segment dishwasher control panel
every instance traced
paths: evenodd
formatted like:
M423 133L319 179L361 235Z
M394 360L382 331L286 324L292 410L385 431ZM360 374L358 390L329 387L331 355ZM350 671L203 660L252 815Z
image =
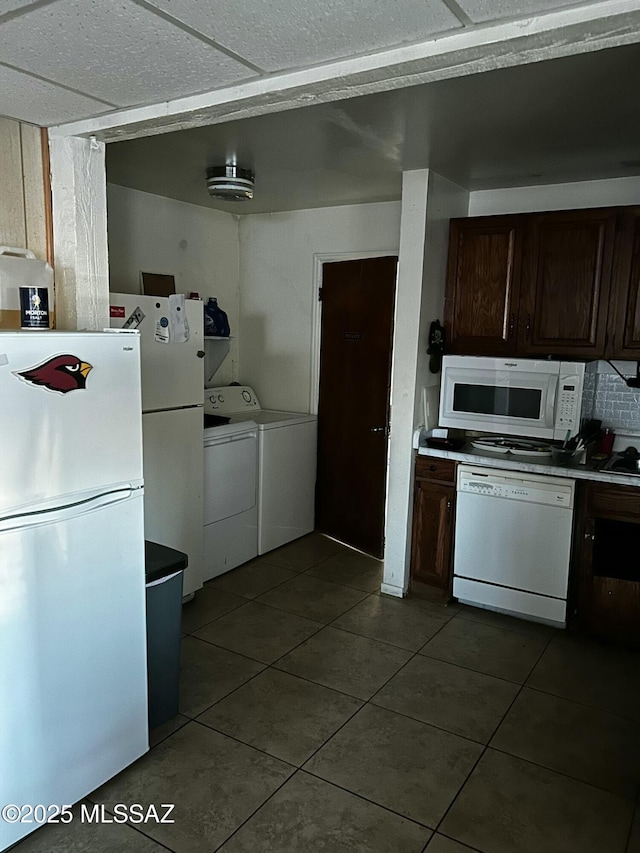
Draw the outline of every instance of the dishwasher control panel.
M574 481L561 478L523 474L493 469L472 468L460 466L458 470L458 492L462 492L496 498L573 508Z

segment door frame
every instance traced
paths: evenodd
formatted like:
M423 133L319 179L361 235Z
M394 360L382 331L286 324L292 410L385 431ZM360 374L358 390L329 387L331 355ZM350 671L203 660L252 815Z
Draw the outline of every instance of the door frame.
M311 345L311 364L309 410L311 414L318 414L320 379L321 332L322 314L322 302L319 297L322 285L323 271L323 265L327 263L385 257L391 256L399 258L399 249L395 248L387 251L379 250L357 252L327 253L314 253L313 258L314 267L313 282L312 328ZM392 364L395 338L395 322L391 352ZM389 404L391 395L391 384L389 390Z

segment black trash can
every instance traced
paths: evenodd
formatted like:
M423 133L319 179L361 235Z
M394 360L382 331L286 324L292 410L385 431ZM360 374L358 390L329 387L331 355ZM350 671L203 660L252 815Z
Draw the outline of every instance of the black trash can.
M188 555L171 548L145 540L146 601L147 631L148 703L149 730L153 729L178 714L183 574L188 564Z

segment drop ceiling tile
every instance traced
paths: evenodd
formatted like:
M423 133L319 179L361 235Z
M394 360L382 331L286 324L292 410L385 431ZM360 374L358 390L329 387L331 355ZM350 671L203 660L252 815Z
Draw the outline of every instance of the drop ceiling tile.
M37 8L0 25L0 55L5 62L78 90L88 95L106 100L121 106L160 101L223 86L256 74L199 39L172 25L157 15L126 0L106 3L102 0L59 0L52 5Z
M475 23L482 23L503 18L515 18L546 13L561 8L573 6L590 5L590 3L578 2L571 2L571 0L513 0L465 0L456 0L457 4L469 17Z
M103 103L67 90L50 83L36 79L4 66L0 65L0 114L16 119L42 126L48 126L92 116L110 110L110 106Z
M344 57L362 54L392 46L426 39L436 33L460 27L460 22L441 0L334 0L265 0L257 3L253 0L218 0L214 3L206 3L201 0L150 0L159 8L201 32L265 70L271 71L311 65Z
M0 0L0 16L32 4L35 0Z

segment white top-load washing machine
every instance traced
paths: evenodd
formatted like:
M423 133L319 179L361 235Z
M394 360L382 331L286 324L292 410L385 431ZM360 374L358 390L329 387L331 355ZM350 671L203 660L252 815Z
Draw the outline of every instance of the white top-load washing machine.
M258 426L258 553L263 554L314 530L317 439L317 416L303 413L263 410L252 387L239 385L205 389L204 407L207 414L229 418L229 426L238 425L250 420Z

